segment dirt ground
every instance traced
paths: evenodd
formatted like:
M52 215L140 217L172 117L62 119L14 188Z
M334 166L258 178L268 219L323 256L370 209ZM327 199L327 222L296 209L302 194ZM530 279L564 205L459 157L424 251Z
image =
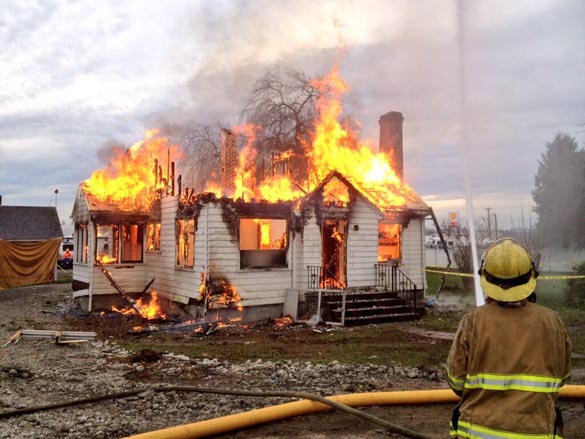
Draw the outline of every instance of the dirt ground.
M89 343L58 347L49 340L23 340L0 348L0 413L46 404L66 401L120 391L167 385L184 385L258 390L301 390L324 395L371 391L405 390L447 388L443 380L415 374L408 376L409 369L363 366L349 367L333 364L321 366L287 362L284 352L282 362L263 362L255 357L238 365L207 358L189 358L178 355L157 353L156 340L147 337L136 339L135 346L143 350L137 353L119 347L116 342L127 339L127 320L100 318L97 339ZM122 438L130 435L283 403L291 400L180 394L172 392L168 395L145 392L136 397L42 412L0 420L0 438ZM72 312L70 284L55 284L0 291L0 345L19 329L86 330L87 323L93 318ZM302 416L215 436L219 438L375 438L402 437L368 421L340 411ZM453 404L370 407L361 410L433 438L448 438L448 422ZM566 424L565 438L585 438L585 403L581 400L561 402ZM262 331L255 331L255 343L274 338L274 331L267 327ZM226 332L216 339L220 345L229 341L230 333ZM117 323L125 321L124 327L116 327ZM291 336L300 337L296 330ZM155 358L147 358L149 351ZM286 331L278 336L287 337ZM581 375L578 382L585 383Z

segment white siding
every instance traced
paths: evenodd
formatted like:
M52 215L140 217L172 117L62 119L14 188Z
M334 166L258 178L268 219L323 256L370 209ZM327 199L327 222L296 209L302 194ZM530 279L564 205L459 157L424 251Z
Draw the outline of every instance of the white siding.
M377 262L378 254L378 223L382 216L368 203L363 198L358 197L352 208L349 219L347 238L347 279L348 287L371 286L375 284L375 271L374 267ZM354 226L358 226L360 230L354 230Z
M321 266L322 261L321 254L322 250L321 227L317 222L314 210L312 210L308 213L310 218L304 228L302 235L302 248L303 260L301 266L299 267L305 274L304 282L306 283L306 278L307 266Z
M163 295L185 303L191 298L197 298L200 281L201 268L197 264L197 258L201 245L199 235L195 232L195 263L193 269L180 269L175 267L176 241L176 215L178 207L178 197L166 196L161 199L161 252L146 252L145 261L147 268L147 283L154 277L155 281L151 289L156 291Z
M229 283L235 287L242 300L242 306L251 306L280 303L284 303L285 290L291 287L292 282L291 253L290 248L287 259L289 268L277 269L249 269L243 270L239 269L240 259L239 241L232 236L222 218L222 209L220 205L215 203L208 203L209 210L207 214L202 210L200 217L200 233L209 232L209 262L211 275L219 275L225 278ZM205 227L205 219L208 219L208 228Z
M133 293L142 292L148 281L145 282L145 267L143 264L131 265L123 265L109 264L104 266L108 271L113 279L124 292L129 293ZM93 266L93 280L91 284L91 291L93 295L119 294L115 288L111 285L109 281L98 266Z
M407 227L403 228L402 237L402 266L399 268L421 289L426 287L424 248L424 218L412 218Z

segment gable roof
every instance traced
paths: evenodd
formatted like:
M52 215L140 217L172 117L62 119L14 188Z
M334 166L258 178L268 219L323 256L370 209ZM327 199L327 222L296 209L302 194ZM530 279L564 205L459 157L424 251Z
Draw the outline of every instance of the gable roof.
M380 215L383 215L383 213L378 206L377 206L361 191L355 187L355 185L339 172L335 170L329 173L314 190L309 193L306 197L309 198L320 192L331 180L335 178L342 182L345 186L354 191L361 196L361 197L374 211Z
M43 240L55 238L62 238L63 234L57 211L55 207L6 206L0 206L0 239L13 241L30 240Z
M326 185L334 177L338 179L361 195L363 199L367 201L376 211L385 214L393 214L397 212L408 211L416 215L425 216L430 214L431 209L413 190L405 195L405 204L385 209L378 205L375 200L383 199L384 195L383 190L378 193L375 189L369 188L362 188L358 183L343 175L338 171L334 170L308 195L310 196Z

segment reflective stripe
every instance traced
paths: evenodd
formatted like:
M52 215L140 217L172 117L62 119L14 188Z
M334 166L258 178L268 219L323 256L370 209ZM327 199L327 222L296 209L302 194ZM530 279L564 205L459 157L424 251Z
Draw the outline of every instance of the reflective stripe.
M446 370L449 385L453 390L463 391L465 382L465 379L460 379L450 374L449 370L447 367Z
M464 387L468 389L474 389L479 388L489 390L516 390L543 393L555 393L559 392L563 382L562 378L547 377L543 376L520 374L504 375L481 373L483 374L469 375L466 378Z
M494 429L459 420L457 430L454 429L452 423L450 426L450 436L457 436L472 439L563 439L561 435L550 433L552 434L539 434L517 433Z

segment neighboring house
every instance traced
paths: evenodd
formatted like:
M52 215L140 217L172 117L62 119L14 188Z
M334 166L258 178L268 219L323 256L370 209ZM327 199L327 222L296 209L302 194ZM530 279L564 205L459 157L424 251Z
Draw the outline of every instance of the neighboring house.
M7 289L25 285L39 284L49 282L53 279L63 235L56 207L0 206L0 289Z

